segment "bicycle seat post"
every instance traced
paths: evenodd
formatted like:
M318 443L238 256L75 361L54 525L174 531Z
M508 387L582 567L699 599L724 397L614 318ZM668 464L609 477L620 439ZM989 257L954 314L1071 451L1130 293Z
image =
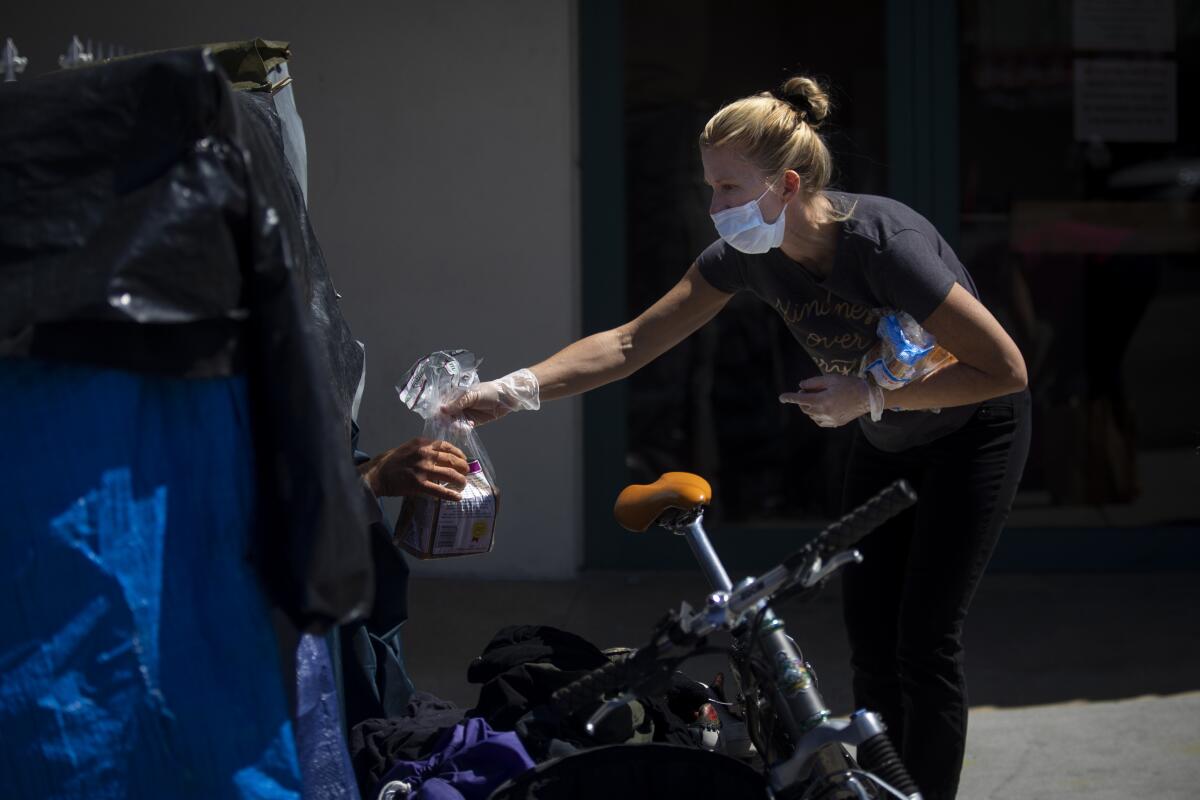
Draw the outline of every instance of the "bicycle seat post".
M681 533L686 539L710 584L714 590L728 592L732 590L733 586L728 574L706 534L702 524L703 515L699 514L683 531L675 530L676 533Z
M618 523L627 530L641 532L656 524L686 538L692 551L714 591L727 592L732 591L732 582L704 530L702 522L704 511L712 500L712 488L706 480L694 474L681 472L667 472L652 484L627 486L616 499L614 514Z

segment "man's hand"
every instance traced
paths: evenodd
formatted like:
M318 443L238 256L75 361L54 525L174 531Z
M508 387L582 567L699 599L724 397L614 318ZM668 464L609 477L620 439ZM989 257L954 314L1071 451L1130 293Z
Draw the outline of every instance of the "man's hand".
M828 374L800 382L800 392L780 394L780 402L798 405L820 427L839 427L871 411L871 391L866 380L856 377Z
M455 502L461 499L460 491L465 485L469 469L465 454L449 442L416 438L374 457L359 467L359 473L376 497L411 496L422 495Z

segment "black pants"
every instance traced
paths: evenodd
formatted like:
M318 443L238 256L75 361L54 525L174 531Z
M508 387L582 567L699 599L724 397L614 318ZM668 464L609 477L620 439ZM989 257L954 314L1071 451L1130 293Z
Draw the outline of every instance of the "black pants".
M849 458L845 498L848 508L861 503L896 478L907 478L918 493L918 504L867 537L860 546L865 561L844 571L844 615L849 635L856 706L881 712L898 750L926 800L951 800L956 794L964 752L968 710L963 666L962 632L967 609L1009 513L1028 453L1031 432L1028 391L984 402L963 428L934 442L891 454L873 447L858 431Z

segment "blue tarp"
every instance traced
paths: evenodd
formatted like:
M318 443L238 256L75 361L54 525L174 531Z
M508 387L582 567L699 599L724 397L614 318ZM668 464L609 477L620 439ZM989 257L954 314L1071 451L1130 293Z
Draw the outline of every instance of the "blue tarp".
M0 784L5 798L299 798L300 774L285 692L286 683L263 590L247 557L255 511L255 478L245 380L239 377L190 380L28 360L0 360L0 498Z

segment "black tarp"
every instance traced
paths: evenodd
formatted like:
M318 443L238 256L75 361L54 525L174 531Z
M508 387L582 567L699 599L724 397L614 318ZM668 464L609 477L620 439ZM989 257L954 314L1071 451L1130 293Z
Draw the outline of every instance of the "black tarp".
M320 250L279 144L278 121L261 106L270 96L234 93L206 50L159 53L74 69L0 87L0 304L0 357L32 357L193 378L246 373L251 392L260 517L253 557L275 602L303 629L319 630L362 613L370 603L373 579L368 541L367 505L348 453L350 406L362 367L362 355L339 312Z

